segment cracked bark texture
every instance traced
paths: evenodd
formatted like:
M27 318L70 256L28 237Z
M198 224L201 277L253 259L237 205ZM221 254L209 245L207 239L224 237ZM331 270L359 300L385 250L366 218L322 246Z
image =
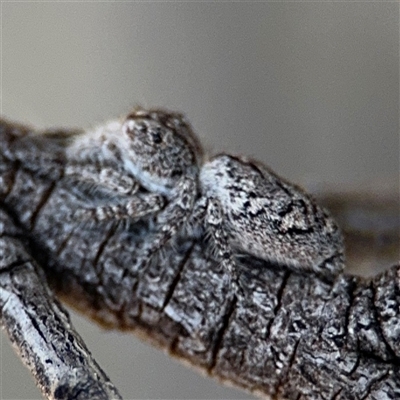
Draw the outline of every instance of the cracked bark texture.
M284 399L400 399L400 265L395 266L370 280L348 275L339 276L334 283L323 282L311 274L296 274L282 267L244 256L240 260L240 282L245 294L244 298L235 298L227 278L210 253L208 244L202 240L181 236L165 249L159 259L142 273L137 272L136 257L144 242L151 237L151 225L145 222L137 223L128 227L114 224L85 225L66 222L68 213L82 204L63 177L64 160L61 148L46 148L41 141L31 137L28 128L2 122L0 130L0 208L21 233L16 236L6 230L4 237L21 249L18 257L29 260L33 272L39 265L52 289L63 300L102 324L117 329L131 330L147 340L220 380L229 382L265 398ZM20 265L9 262L5 267L9 274ZM3 317L6 329L11 325Z
M119 393L102 370L94 360L82 340L72 327L67 313L54 297L49 289L42 271L36 266L35 262L25 249L21 238L23 234L4 211L0 209L0 316L3 328L6 332L20 357L33 374L37 384L45 397L52 399L121 399Z

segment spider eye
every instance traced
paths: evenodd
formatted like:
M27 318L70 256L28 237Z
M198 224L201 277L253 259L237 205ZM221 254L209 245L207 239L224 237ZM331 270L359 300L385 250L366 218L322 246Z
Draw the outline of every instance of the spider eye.
M176 170L172 171L171 176L173 178L177 178L182 176L183 175L183 171L180 169L178 170Z
M150 137L153 143L158 144L160 144L163 140L160 127L159 129L158 127L157 129L150 131Z

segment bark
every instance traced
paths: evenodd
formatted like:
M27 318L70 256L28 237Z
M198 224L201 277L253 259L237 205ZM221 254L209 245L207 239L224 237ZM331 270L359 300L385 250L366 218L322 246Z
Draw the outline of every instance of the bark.
M12 221L4 211L0 209L0 317L3 328L9 337L18 355L34 376L36 382L45 397L51 399L121 399L119 393L93 358L82 340L72 326L68 314L55 298L48 287L45 277L23 245L23 232L16 228Z
M50 329L47 338L59 336L44 323L20 340L15 321L30 313L30 298L35 297L35 307L43 309L43 314L69 328L69 322L44 284L34 280L43 272L51 288L60 298L99 322L110 327L129 330L216 378L233 384L265 398L285 399L400 399L400 265L394 266L380 275L370 279L341 274L334 282L325 282L312 274L297 274L284 267L271 264L243 255L240 260L240 284L245 296L239 298L232 293L229 277L219 268L206 240L182 235L163 250L158 260L141 273L137 271L136 258L144 242L151 239L151 223L97 225L68 222L67 215L83 204L62 175L65 161L61 149L44 149L33 140L22 139L29 133L27 129L3 122L0 129L0 208L4 214L3 253L1 283L16 292L7 296L23 299L14 309L2 305L2 323L22 355L27 351L26 359L34 357L41 330ZM51 376L51 368L45 365L36 377L40 386ZM65 347L55 349L54 357L67 358L62 352ZM29 285L40 287L39 296L33 296ZM26 276L24 286L19 286L20 274ZM77 362L75 353L67 354ZM83 349L84 359L90 356ZM85 360L87 366L97 365Z

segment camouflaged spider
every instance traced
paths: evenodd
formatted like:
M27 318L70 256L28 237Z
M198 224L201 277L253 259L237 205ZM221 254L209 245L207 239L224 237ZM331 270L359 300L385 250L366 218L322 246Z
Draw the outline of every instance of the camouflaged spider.
M112 195L105 205L99 205L80 211L81 216L97 220L129 218L137 219L152 215L156 218L157 228L153 239L146 243L139 262L144 269L153 255L159 250L184 227L203 228L211 238L213 248L223 267L228 271L236 288L238 283L235 254L242 253L285 265L291 269L313 271L331 280L344 269L343 240L339 229L328 213L301 189L287 182L262 164L245 158L221 154L204 162L202 148L191 128L182 115L157 109L145 110L137 107L124 121L114 121L77 137L66 150L70 162L65 173ZM149 193L137 193L140 186L144 187Z

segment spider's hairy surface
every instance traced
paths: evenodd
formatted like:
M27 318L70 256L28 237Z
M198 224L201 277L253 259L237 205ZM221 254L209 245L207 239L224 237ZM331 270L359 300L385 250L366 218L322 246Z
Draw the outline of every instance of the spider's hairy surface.
M156 109L146 110L137 106L126 118L113 120L75 137L67 149L67 155L70 161L68 173L72 172L75 164L79 170L82 165L97 163L99 175L105 165L110 165L114 168L138 180L142 186L151 191L170 196L177 182L184 176L197 176L199 167L203 158L203 152L200 144L191 127L182 114Z
M137 108L123 120L116 120L76 138L67 150L71 161L69 174L79 176L79 169L85 168L86 174L80 173L87 181L96 182L106 190L117 193L116 200L111 199L110 204L98 206L90 214L90 218L99 214L103 218L137 218L156 217L158 228L154 237L145 247L141 261L143 265L185 226L200 230L210 237L211 245L222 266L233 276L233 281L237 282L235 254L244 253L269 261L282 264L296 270L313 271L332 279L342 271L344 262L343 240L339 229L329 214L301 189L281 178L259 162L223 154L214 157L205 162L202 147L190 125L181 114L158 109ZM86 165L97 163L98 169ZM148 194L143 194L138 188L144 188ZM127 181L130 188L130 193L126 193Z
M140 108L133 111L127 118L122 127L122 136L121 147L123 151L123 161L127 170L131 171L146 189L157 191L168 196L174 189L178 181L186 175L196 179L199 171L199 166L203 158L203 152L200 144L191 127L182 114L167 112L163 110L145 110Z
M268 260L283 264L296 269L305 269L332 276L342 271L344 263L343 240L340 230L327 211L318 205L312 197L298 187L288 182L260 163L243 157L235 157L221 154L205 164L201 171L200 178L203 196L217 199L223 215L224 227L228 235L231 246L240 251Z

